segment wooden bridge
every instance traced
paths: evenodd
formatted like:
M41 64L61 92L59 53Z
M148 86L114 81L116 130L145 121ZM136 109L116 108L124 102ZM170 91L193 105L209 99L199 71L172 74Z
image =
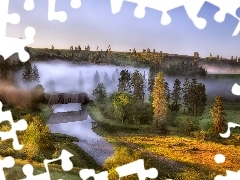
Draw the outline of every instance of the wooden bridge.
M48 100L48 104L51 105L56 104L60 104L77 103L85 104L89 103L89 98L87 93L78 93L80 94L74 93L57 93L53 94L47 94L46 96Z

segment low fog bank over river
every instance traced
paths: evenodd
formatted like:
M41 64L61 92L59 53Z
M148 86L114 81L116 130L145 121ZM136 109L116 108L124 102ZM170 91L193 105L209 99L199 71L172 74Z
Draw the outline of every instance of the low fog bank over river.
M149 68L138 68L129 66L125 67L114 66L110 65L74 64L59 60L55 60L48 62L40 62L34 63L37 67L39 71L40 77L40 84L42 84L44 88L46 93L58 92L59 93L79 93L84 92L88 93L89 98L93 100L92 92L94 88L93 83L93 77L97 70L100 76L100 82L104 82L104 76L108 76L109 83L105 84L106 89L108 94L118 90L118 79L120 75L121 70L126 69L133 73L135 69L143 74L145 71L146 79L148 78ZM206 92L208 96L214 98L217 94L223 96L227 96L231 98L239 98L232 94L231 90L233 85L237 82L240 86L240 78L224 78L214 79L216 78L208 79L201 79L197 78L198 82L204 83L206 87ZM178 78L183 84L185 77L173 77L165 76L166 81L169 83L169 88L172 90L175 78ZM23 88L25 87L22 80L22 70L16 73L16 77L20 87ZM210 67L208 69L211 74L216 73L220 73L215 68L215 70Z
M83 106L82 110L79 103L68 103L70 104L54 105L52 106L54 110L53 114L49 118L48 125L52 133L57 133L66 134L78 138L80 142L74 142L79 146L86 152L93 157L98 164L102 165L106 159L108 157L112 155L114 151L112 146L100 136L93 132L91 123L93 121Z
M117 91L118 79L120 75L121 70L128 69L132 73L136 70L143 74L145 70L146 79L150 68L139 68L127 66L128 67L122 67L110 65L103 65L81 64L72 64L72 63L59 60L54 60L47 62L40 62L34 63L37 67L39 72L40 78L40 83L44 88L46 93L58 92L59 93L79 93L84 92L88 93L91 100L92 98L92 92L94 88L93 80L94 78L94 74L98 71L100 78L100 82L102 83L106 82L105 85L108 94L112 92ZM22 70L17 73L16 77L20 87L25 88L23 84L22 77ZM104 81L104 76L108 76L105 78L109 81Z

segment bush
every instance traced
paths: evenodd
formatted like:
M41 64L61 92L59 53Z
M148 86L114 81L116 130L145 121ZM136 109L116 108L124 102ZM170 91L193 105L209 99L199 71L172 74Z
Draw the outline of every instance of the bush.
M115 117L113 112L114 110L113 106L108 106L106 109L102 110L102 112L104 116L105 117L110 119L114 119L114 117Z
M106 160L103 165L103 167L107 169L109 172L109 179L118 179L118 175L116 171L115 170L116 167L130 163L139 159L144 159L144 155L139 151L138 151L131 149L123 148L125 147L121 148L115 150L115 151L114 155L106 159ZM136 174L132 175L131 175L121 178L123 180L127 180L129 179L134 180L138 180L138 178ZM150 166L149 162L146 159L144 163L144 164L146 168L149 168Z
M188 116L187 116L183 118L180 118L180 130L183 134L188 135L190 135L191 132L196 131L200 128L198 127L199 123L196 117Z
M190 136L200 140L205 140L206 136L206 135L205 131L193 131L195 132L191 132L190 135Z
M48 127L42 119L41 120L39 116L34 116L28 115L29 120L28 121L29 126L28 126L27 130L23 132L22 137L22 139L24 146L22 150L24 152L27 154L27 158L31 161L33 159L34 155L39 154L42 150L47 149L54 149L53 141L53 137ZM31 120L30 118L31 116Z
M168 111L167 116L167 120L168 124L172 126L177 127L178 124L176 120L177 114L177 112L174 112Z

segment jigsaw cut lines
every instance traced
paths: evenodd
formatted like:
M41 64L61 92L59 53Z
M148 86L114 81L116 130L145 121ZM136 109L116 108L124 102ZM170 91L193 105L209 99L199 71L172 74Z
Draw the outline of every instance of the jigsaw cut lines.
M194 1L190 0L110 0L113 15L119 12L120 12L123 2L125 1L137 4L137 6L135 10L134 11L134 16L138 18L143 18L145 15L145 8L150 8L162 12L162 17L160 23L163 25L167 25L171 22L171 18L168 13L168 11L169 11L182 6L184 7L186 11L188 16L192 21L195 26L199 29L204 29L206 26L207 22L204 18L198 17L198 14L205 2L208 2L220 8L220 10L216 13L214 17L215 21L220 23L224 21L227 13L228 14L229 14L236 18L239 22L232 35L233 36L239 35L238 34L240 30L240 17L237 16L236 12L237 10L240 6L240 0L227 0L229 1L223 0L198 0Z

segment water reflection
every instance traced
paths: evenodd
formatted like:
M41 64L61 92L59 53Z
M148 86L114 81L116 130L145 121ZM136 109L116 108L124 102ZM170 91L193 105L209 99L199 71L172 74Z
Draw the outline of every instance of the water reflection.
M79 142L74 143L79 145L83 150L93 157L98 164L102 165L106 158L112 155L114 151L112 146L100 136L97 135L92 129L92 123L93 121L83 105L82 110L79 111L77 107L80 107L79 103L69 103L71 104L57 105L53 105L54 112L51 116L48 122L48 125L52 133L60 133L69 135L78 138ZM76 111L71 111L72 109Z
M75 111L79 111L82 110L81 105L81 103L69 103L67 104L56 104L52 105L52 107L54 110L53 114L54 113L63 112Z

